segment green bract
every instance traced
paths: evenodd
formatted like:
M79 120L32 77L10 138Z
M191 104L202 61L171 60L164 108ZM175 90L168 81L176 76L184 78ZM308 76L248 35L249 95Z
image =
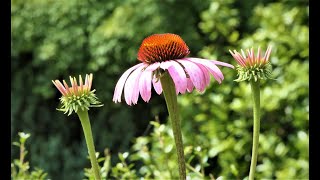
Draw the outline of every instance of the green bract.
M94 95L95 90L93 90L88 93L85 93L80 95L62 96L60 99L60 101L62 105L62 107L57 109L57 110L62 111L66 114L68 113L68 115L72 114L73 111L77 113L78 109L85 110L89 110L89 107L99 107L104 106L98 100L98 99L95 94Z
M271 77L272 67L270 62L265 63L267 64L262 65L256 64L253 66L244 67L239 65L236 65L236 69L238 72L238 78L234 81L238 82L247 80L250 81L251 79L255 79L253 80L256 81L259 79L272 79Z
M98 99L95 94L94 95L95 90L91 90L93 75L91 74L87 74L85 78L84 85L81 75L79 75L79 86L75 77L70 77L71 86L70 88L64 80L63 79L62 83L58 80L52 81L56 88L61 92L62 96L60 99L61 104L62 102L62 107L57 110L64 111L65 115L67 112L69 116L73 111L77 113L79 109L84 110L89 110L89 107L99 107L103 106L98 100Z

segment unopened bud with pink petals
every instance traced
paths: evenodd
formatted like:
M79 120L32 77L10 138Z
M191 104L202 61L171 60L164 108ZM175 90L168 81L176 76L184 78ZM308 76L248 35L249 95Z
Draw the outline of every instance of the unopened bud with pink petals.
M253 48L249 49L246 50L247 54L247 56L241 48L241 54L235 50L232 52L230 49L229 51L234 58L237 62L239 64L235 67L237 68L239 78L234 81L242 81L254 79L252 80L256 81L259 79L271 79L271 72L272 70L271 65L269 59L272 48L269 45L263 57L261 54L261 50L259 46L257 54L255 57Z
M79 86L75 77L69 77L71 85L71 87L69 87L67 83L63 79L63 84L58 80L56 80L52 81L59 91L61 92L62 96L60 99L62 106L59 110L69 114L70 115L73 111L76 112L80 109L83 110L89 110L89 107L99 107L103 106L98 100L98 99L95 94L94 95L95 90L91 90L92 80L93 80L93 76L92 74L88 75L88 73L85 78L85 84L83 84L83 81L81 75L79 75Z

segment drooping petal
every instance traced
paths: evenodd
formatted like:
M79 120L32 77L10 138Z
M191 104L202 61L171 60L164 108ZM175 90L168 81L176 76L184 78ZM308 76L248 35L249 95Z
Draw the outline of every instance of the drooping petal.
M197 63L198 67L202 70L204 76L204 80L205 86L206 87L209 85L210 81L210 75L208 70L204 65L200 64Z
M207 69L214 77L220 84L221 82L224 78L223 74L219 68L215 65L215 63L210 60L203 59L197 58L185 58L185 59L193 62L197 64L200 64L206 67Z
M119 79L116 85L114 92L113 101L116 102L121 102L121 97L123 89L123 88L128 77L132 71L140 67L145 65L144 63L140 63L132 67L125 71ZM87 82L87 77L86 79L86 84Z
M201 69L195 63L185 60L176 60L182 64L189 75L192 82L196 88L197 89L200 91L203 91L205 88L205 82L204 78L205 78Z
M148 71L144 70L141 75L140 79L139 80L139 91L142 98L145 102L148 102L150 100L151 96L151 87L152 73L153 73L152 71Z
M146 71L153 71L160 67L160 64L162 63L156 62L148 66L145 70Z
M223 62L215 60L210 60L210 62L212 62L217 65L226 66L224 67L234 68L234 66L228 63Z
M181 65L175 61L171 60L168 61L162 62L161 63L160 68L164 70L168 70L170 75L174 82L177 95L179 92L184 93L185 93L187 86L186 75Z
M160 80L156 81L158 80L155 78L152 79L153 86L157 94L160 95L162 92L162 88Z
M174 62L172 60L168 60L168 61L161 62L160 68L164 70L166 70L173 65Z
M125 100L128 105L135 104L137 103L139 95L139 79L142 73L142 68L143 70L144 66L140 66L130 74L125 84L124 91Z
M188 92L192 92L193 90L194 85L189 77L188 79L187 77L187 90Z
M187 79L186 74L182 67L179 63L173 61L173 65L167 69L174 82L176 87L177 95L180 91L181 94L184 94L186 92L187 88Z

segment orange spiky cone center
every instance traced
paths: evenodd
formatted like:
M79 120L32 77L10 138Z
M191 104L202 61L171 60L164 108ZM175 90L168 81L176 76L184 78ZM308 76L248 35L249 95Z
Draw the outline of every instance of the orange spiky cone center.
M159 62L169 60L180 59L186 57L190 52L188 47L181 37L179 35L167 33L165 34L155 34L148 37L144 39L140 47L138 54L138 60L150 64L155 62Z

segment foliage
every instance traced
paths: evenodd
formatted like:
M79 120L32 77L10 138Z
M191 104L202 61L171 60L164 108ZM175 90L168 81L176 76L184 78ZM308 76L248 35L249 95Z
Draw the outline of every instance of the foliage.
M76 116L68 117L54 109L58 108L60 94L51 83L51 79L63 79L71 75L94 73L93 87L104 107L89 112L97 151L102 153L106 147L110 150L100 161L101 170L108 177L116 179L142 177L146 179L176 177L175 150L163 96L157 96L154 92L151 100L148 104L141 101L136 105L131 107L124 104L113 104L112 99L115 84L122 73L136 62L136 54L142 39L151 34L169 32L178 34L185 40L191 51L190 56L209 58L236 64L228 50L237 50L260 46L264 51L269 44L274 47L270 57L273 80L263 81L261 87L261 101L262 109L260 146L256 174L258 179L276 179L291 178L308 179L308 143L309 100L308 93L309 51L308 0L283 0L279 1L261 0L257 1L213 0L117 0L113 1L87 0L35 0L29 1L11 0L11 78L11 136L23 130L32 133L29 159L30 165L36 164L48 173L48 178L59 179L74 179L91 178L88 168L83 174L83 169L90 167L90 162L86 159L87 151L80 124ZM214 80L204 93L195 92L178 97L186 155L188 176L198 179L216 177L223 177L227 179L245 179L249 171L252 137L252 108L250 88L246 82L235 83L236 71L228 68L220 68L226 77L220 86ZM12 149L12 159L20 154L16 149ZM147 124L157 116L158 121Z
M100 174L102 179L106 179L107 178L110 171L110 164L111 156L109 150L110 149L105 149L104 152L105 157L99 157L100 153L98 152L97 151L96 156L98 163L104 162L103 163L102 167L100 167ZM84 174L88 179L89 180L95 180L94 177L94 171L93 173L92 169L86 168L84 168ZM90 160L89 156L88 155L88 160Z
M24 160L28 152L26 149L25 144L26 140L30 137L30 134L22 132L19 132L18 134L20 138L19 137L19 142L13 142L13 145L18 146L20 150L20 155L19 159L14 159L12 163L11 164L11 177L13 180L24 179L34 179L43 180L46 178L47 174L41 169L36 167L34 170L30 171L28 170L30 169L29 162Z

